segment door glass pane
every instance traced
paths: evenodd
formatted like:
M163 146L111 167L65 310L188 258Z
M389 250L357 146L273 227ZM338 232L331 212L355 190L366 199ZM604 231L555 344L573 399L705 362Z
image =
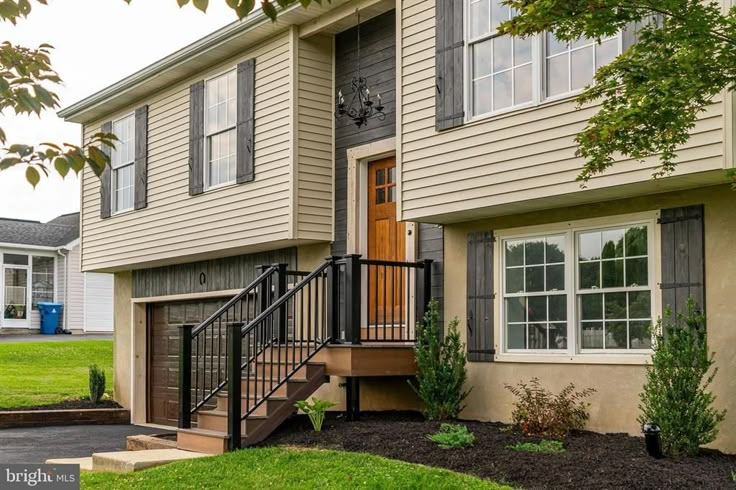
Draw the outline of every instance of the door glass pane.
M6 267L4 271L4 319L18 319L22 320L27 318L27 313L26 309L27 303L28 271L25 269L18 269L10 267Z
M385 189L381 188L376 190L376 204L381 204L386 202Z
M380 186L385 184L385 174L384 169L378 169L376 172L376 186Z

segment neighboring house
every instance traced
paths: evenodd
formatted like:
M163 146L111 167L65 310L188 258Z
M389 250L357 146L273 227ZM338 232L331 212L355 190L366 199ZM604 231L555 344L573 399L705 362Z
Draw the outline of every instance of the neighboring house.
M113 328L113 277L109 274L89 272L81 273L80 265L79 213L70 213L46 222L0 218L0 264L2 271L0 298L3 313L0 319L0 334L26 333L39 331L40 323L39 302L57 302L64 305L60 325L74 333L111 332Z
M680 312L690 293L707 312L710 340L720 371L713 385L719 407L730 410L715 446L736 452L735 332L730 286L736 267L730 252L736 233L731 211L734 196L724 177L733 164L732 94L723 94L702 115L672 177L650 179L658 160L624 161L582 188L575 179L584 161L576 157L574 139L596 107L576 109L573 97L590 80L595 69L635 41L635 29L603 41L563 44L543 36L514 41L491 30L510 13L496 0L333 1L320 6L287 8L273 24L258 11L61 111L63 118L84 125L85 140L100 130L116 132L121 142L101 180L86 169L82 179L82 271L115 273L115 398L132 411L133 422L181 426L179 446L216 452L233 445L261 440L290 411L296 397L306 398L329 377L317 396L341 401L352 416L359 409L405 409L419 406L404 379L414 373L412 346L415 324L430 294L440 301L444 323L457 316L467 348L470 393L463 418L509 421L513 399L503 385L537 377L553 391L569 383L598 390L591 399L591 430L637 432L638 398L652 346L648 328L668 304ZM350 83L359 66L373 94L382 93L386 118L372 118L362 127L334 116L337 90L351 99ZM226 332L236 329L244 341L226 343ZM355 10L362 18L359 50ZM240 388L225 380L243 377Z

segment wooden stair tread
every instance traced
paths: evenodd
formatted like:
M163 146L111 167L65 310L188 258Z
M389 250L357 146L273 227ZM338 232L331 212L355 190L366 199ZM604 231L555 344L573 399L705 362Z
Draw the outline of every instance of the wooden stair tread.
M206 429L196 428L188 428L190 429L179 428L176 433L182 433L199 435L209 437L225 439L229 439L229 435L223 432Z
M199 413L201 415L205 414L210 415L221 417L227 417L228 415L227 411L217 410L210 410ZM268 416L262 415L250 415L245 418L245 420L264 420L268 418ZM206 430L205 428L201 430Z

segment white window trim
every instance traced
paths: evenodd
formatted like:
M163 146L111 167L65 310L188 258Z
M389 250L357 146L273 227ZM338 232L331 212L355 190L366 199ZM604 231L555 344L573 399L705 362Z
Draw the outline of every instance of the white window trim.
M651 318L654 323L659 316L661 297L657 287L660 281L659 249L660 235L656 222L659 215L658 211L579 220L512 229L499 230L494 233L497 246L494 247L494 262L495 270L499 271L494 278L494 290L498 292L495 300L495 315L496 361L505 362L562 363L599 364L646 364L651 360L652 349L623 350L579 349L579 342L577 300L577 268L575 240L578 232L605 229L625 225L645 224L648 226L649 284L648 288L651 292ZM505 282L505 275L502 244L504 240L520 239L561 233L569 234L566 240L566 260L576 260L572 266L566 266L566 291L568 303L568 348L564 350L506 350L505 305L503 290Z
M204 125L204 140L203 149L204 153L203 160L203 177L204 191L216 190L235 185L237 181L237 142L235 155L236 161L236 178L232 180L213 185L209 184L210 177L209 172L209 153L210 137L235 129L237 133L237 107L238 101L237 78L237 68L231 67L204 79L204 102L203 106L204 113L203 117ZM208 121L207 89L208 83L223 76L227 75L234 72L236 75L236 95L235 100L236 108L235 113L236 115L234 124L230 127L221 130L211 134L207 133Z
M111 153L111 178L110 207L112 215L127 213L135 209L135 188L136 184L135 180L135 149L134 152L133 159L123 165L116 167L112 167L112 156L114 152L118 151L117 148L112 148ZM116 177L116 171L129 166L133 166L133 183L132 187L133 193L133 198L131 201L131 206L123 209L118 209L116 205L117 186ZM111 126L114 128L115 123L133 117L133 133L134 148L135 146L135 112L131 112L113 121Z
M494 33L474 38L470 38L469 17L471 0L463 0L463 13L464 51L463 60L464 66L463 71L465 124L494 118L554 103L561 102L573 99L583 92L584 88L578 89L552 96L547 96L546 77L546 33L532 35L532 101L521 104L515 105L499 110L475 115L473 111L472 49L471 45L496 36ZM619 31L618 37L619 55L623 50L623 37Z

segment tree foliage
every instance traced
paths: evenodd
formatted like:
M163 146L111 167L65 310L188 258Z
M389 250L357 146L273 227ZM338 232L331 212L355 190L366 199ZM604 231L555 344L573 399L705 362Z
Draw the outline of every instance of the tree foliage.
M704 316L696 311L694 298L688 300L688 313L674 316L668 310L665 327L660 320L657 330L657 342L651 365L647 366L646 382L641 395L639 423L643 425L651 421L660 427L664 452L671 455L696 454L701 446L714 441L718 432L717 426L725 418L725 411L716 410L713 406L715 399L709 388L717 372L714 366L714 355L708 350Z
M594 39L614 35L622 29L636 29L638 41L610 64L598 69L594 81L577 99L580 106L596 102L601 102L600 111L590 119L582 132L577 135L578 154L586 159L579 180L585 181L607 170L622 156L640 161L653 155L659 155L660 164L654 176L670 174L677 165L676 149L687 141L698 117L721 91L732 90L736 77L736 7L723 11L720 2L683 0L505 0L506 4L517 10L520 15L500 25L501 32L522 37L544 32L552 32L558 39L572 41L583 36Z
M58 97L52 87L62 82L59 76L53 69L50 58L53 47L45 43L34 49L5 42L0 45L0 115L9 110L18 115L41 115L43 111L58 109ZM96 133L81 146L69 143L42 143L37 145L18 143L8 143L5 132L0 128L0 171L22 165L26 167L25 174L27 181L35 187L40 181L42 174L47 175L54 170L64 178L71 170L78 173L88 166L99 177L110 162L105 147L113 147L118 138L113 133ZM0 0L0 22L15 25L30 14L35 4L47 5L47 0ZM313 2L321 4L323 0L261 0L260 8L266 16L275 21L279 11L296 4L306 7ZM238 18L243 19L256 8L255 0L224 0ZM180 8L190 3L196 8L206 13L210 0L176 0ZM132 0L123 0L128 4Z

